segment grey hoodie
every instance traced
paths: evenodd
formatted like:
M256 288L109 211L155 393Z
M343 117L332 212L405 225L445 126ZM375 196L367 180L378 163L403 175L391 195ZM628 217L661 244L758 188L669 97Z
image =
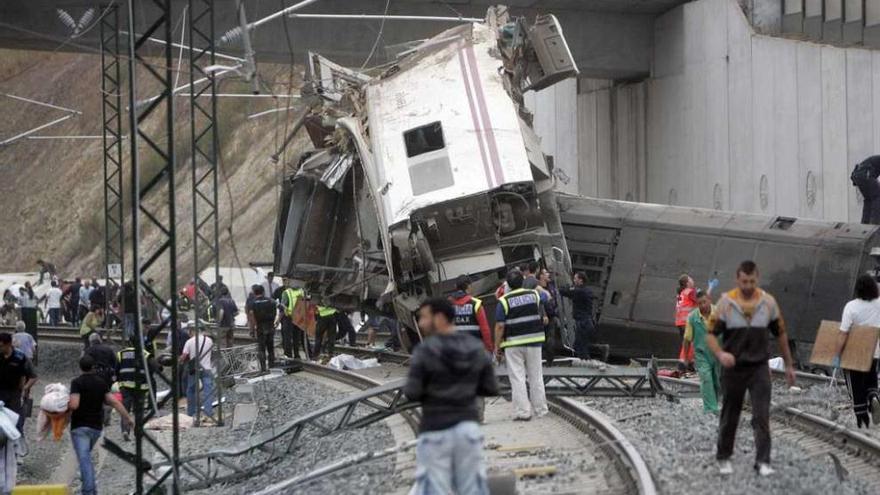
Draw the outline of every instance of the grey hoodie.
M447 429L463 421L478 421L478 413L475 400L477 396L491 396L499 394L493 366L480 341L469 335L454 333L456 334L432 336L419 345L414 352L404 393L411 400L422 402L422 415L420 427L421 432Z

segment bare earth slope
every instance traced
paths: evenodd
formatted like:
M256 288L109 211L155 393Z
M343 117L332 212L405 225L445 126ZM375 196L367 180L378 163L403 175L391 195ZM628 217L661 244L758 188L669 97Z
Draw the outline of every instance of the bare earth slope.
M0 258L0 272L33 271L35 259L42 257L54 261L64 276L103 276L103 174L102 141L98 139L31 140L24 139L0 148ZM276 204L282 168L297 159L295 151L306 145L301 139L292 144L283 160L276 164L269 159L283 139L286 124L295 118L293 109L250 120L246 116L268 109L287 106L286 99L258 98L221 98L218 105L219 129L225 174L220 175L221 263L225 265L271 260ZM0 141L65 115L62 111L13 100L2 94L12 94L78 110L83 114L36 133L42 136L101 135L100 59L97 55L0 50ZM179 282L192 277L191 174L189 140L189 106L187 97L176 97L175 104L177 171L177 209ZM261 75L275 94L288 94L288 67L261 67ZM247 93L250 86L234 80L223 81L221 93ZM139 98L157 93L156 88L139 75ZM142 182L155 168L155 160L143 159ZM154 231L144 231L144 243L154 247L158 240ZM188 82L189 76L185 71L179 75L179 85ZM124 142L126 168L130 144ZM127 120L123 120L123 134L128 134ZM294 100L294 109L299 110L298 100ZM238 261L234 255L233 246L237 247ZM298 70L293 80L300 80ZM230 242L229 226L234 242Z

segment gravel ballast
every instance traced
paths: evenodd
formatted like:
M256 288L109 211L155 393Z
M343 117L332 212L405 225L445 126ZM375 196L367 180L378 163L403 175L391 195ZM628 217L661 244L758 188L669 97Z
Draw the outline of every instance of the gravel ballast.
M837 479L831 459L827 455L813 458L795 443L773 436L772 464L777 474L759 478L753 469L755 447L748 414L744 412L737 435L735 452L732 459L734 474L725 478L718 474L715 458L718 418L712 414L704 413L700 399L685 399L678 403L672 403L660 398L631 400L590 398L583 399L586 404L599 410L615 420L626 419L615 424L634 444L647 462L661 493L683 493L720 495L828 493L843 494L873 494L872 490L855 478L841 483Z

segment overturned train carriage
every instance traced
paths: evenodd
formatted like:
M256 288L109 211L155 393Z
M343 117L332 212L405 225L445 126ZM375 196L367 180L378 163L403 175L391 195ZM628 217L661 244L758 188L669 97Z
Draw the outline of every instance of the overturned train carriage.
M316 55L311 56L311 92L319 96L320 106L310 120L309 134L318 149L304 155L295 174L285 180L275 241L275 272L302 281L320 302L346 310L376 310L396 314L405 325L412 325L411 314L423 298L448 292L460 274L470 275L478 292L491 292L502 280L507 266L540 257L565 278L570 271L569 258L555 204L552 171L531 128L532 115L522 106L522 91L546 87L577 72L555 17L541 17L530 28L521 20L510 20L503 9L492 9L485 24L470 24L451 29L411 49L395 63L367 74L346 69Z
M776 297L782 309L792 344L801 365L807 365L819 323L824 319L839 321L843 307L852 296L855 280L862 273L875 273L876 263L870 255L872 248L880 246L880 230L875 226L614 201L559 195L558 205L573 267L586 273L594 292L599 341L611 344L613 354L624 356L676 356L680 337L672 322L678 276L687 272L702 286L715 276L721 281L717 296L733 287L736 267L742 260L753 259L759 266L762 286Z

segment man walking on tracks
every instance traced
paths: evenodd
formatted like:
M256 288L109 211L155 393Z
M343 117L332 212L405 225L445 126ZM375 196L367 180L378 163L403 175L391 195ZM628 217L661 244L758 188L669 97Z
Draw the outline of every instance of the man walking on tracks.
M795 376L784 320L775 299L769 294L758 287L759 272L755 262L743 261L736 271L737 288L723 295L718 304L714 316L710 317L708 345L724 368L722 376L723 399L716 456L721 474L732 474L733 470L730 459L733 453L734 444L745 393L748 389L752 406L752 426L754 431L756 448L756 461L754 467L760 476L766 476L775 472L770 466L771 442L769 424L769 414L771 395L771 384L768 366L769 352L769 334L775 336L786 366L786 379L790 387L794 384ZM723 347L719 344L718 337L723 339Z
M403 391L408 399L422 402L422 413L417 451L416 481L410 495L419 495L455 493L465 495L489 495L486 468L482 453L483 436L477 421L476 397L497 395L498 391L492 364L483 347L476 339L456 330L454 325L455 313L453 305L447 299L437 298L423 303L419 310L419 328L427 337L414 351L407 381Z
M257 340L258 357L261 371L265 371L275 366L274 343L274 328L277 311L277 303L273 300L266 296L264 286L255 284L252 288L255 297L248 303L248 316L251 335Z
M703 407L705 412L718 413L718 395L721 391L720 378L721 369L719 364L706 342L708 333L707 324L714 309L710 295L699 289L696 294L699 308L693 310L688 317L683 341L690 343L695 350L695 366L700 379L700 385Z
M523 274L515 268L508 273L506 280L510 290L501 297L496 308L495 343L496 353L503 351L508 371L515 411L514 420L527 421L532 418L532 413L539 417L546 415L548 411L544 387L541 350L545 340L543 300L547 297L537 291L523 288ZM528 380L529 392L525 391Z
M159 368L154 359L147 350L143 350L142 356L138 356L137 351L134 345L130 345L117 353L117 361L116 378L122 398L122 403L126 411L133 412L142 411L144 406L144 399L150 391L151 374ZM125 442L130 440L131 425L124 421L120 424Z
M293 321L295 309L298 302L305 295L303 289L298 287L295 288L290 285L289 279L284 279L284 289L282 293L280 302L282 309L282 313L280 318L281 326L283 352L286 357L291 358L300 359L300 349L303 339L303 332Z
M228 287L224 285L219 287L219 296L214 302L215 309L217 313L218 325L218 330L217 341L221 348L230 348L234 346L234 338L235 318L239 310L235 302L230 296Z

